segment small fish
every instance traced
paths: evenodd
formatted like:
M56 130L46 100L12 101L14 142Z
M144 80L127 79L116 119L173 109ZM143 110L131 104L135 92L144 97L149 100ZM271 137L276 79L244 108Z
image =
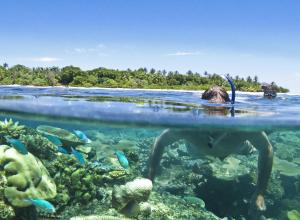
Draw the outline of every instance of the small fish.
M46 138L55 145L58 146L58 147L63 145L59 138L56 137L51 135L45 135Z
M25 199L25 201L29 202L39 208L45 211L46 212L50 213L54 213L55 211L55 207L49 202L43 199L34 199L28 198L30 199Z
M24 155L28 153L28 152L25 145L20 141L21 140L11 138L5 137L7 142L8 143L12 145L19 153L24 154Z
M73 130L73 131L75 134L80 140L85 142L86 143L91 143L92 141L85 135L86 134L79 130Z
M118 151L115 151L115 155L116 155L121 166L125 169L129 168L129 163L124 153L125 152L120 151L116 150Z
M80 165L84 165L85 164L85 160L82 154L73 148L71 146L72 153L78 161L80 164Z
M64 154L68 154L68 152L64 147L60 146L59 145L57 150L59 150L57 151Z

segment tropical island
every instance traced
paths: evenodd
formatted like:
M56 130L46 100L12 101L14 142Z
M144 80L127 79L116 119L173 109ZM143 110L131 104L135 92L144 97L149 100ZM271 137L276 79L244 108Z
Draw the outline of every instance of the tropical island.
M128 69L126 70L110 69L102 67L90 70L83 70L78 67L68 66L62 68L56 67L40 67L30 68L20 64L9 67L7 63L4 63L0 68L0 85L11 85L15 84L22 85L45 86L63 86L86 87L120 88L132 88L155 89L167 89L190 90L204 90L208 88L212 85L216 85L223 86L229 90L229 86L225 80L218 74L205 72L201 74L197 72L188 71L185 75L176 71L157 70L153 69L141 68L134 70ZM258 92L262 91L262 87L263 83L259 82L257 76L253 77L249 76L245 78L237 76L232 76L228 74L233 80L237 90L239 91ZM276 91L285 93L290 91L288 89L280 86L277 86L275 82L269 82Z

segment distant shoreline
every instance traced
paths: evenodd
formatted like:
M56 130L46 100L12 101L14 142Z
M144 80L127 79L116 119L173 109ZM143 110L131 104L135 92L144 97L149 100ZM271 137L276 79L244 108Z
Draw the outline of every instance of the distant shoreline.
M66 66L61 68L57 67L34 67L30 68L23 65L18 64L8 68L8 63L2 66L0 64L0 84L6 85L10 85L14 84L21 85L52 86L71 86L81 88L87 88L91 89L100 87L102 89L107 88L111 89L114 88L118 89L122 88L131 89L135 88L142 89L153 89L150 91L198 91L207 90L212 85L216 85L221 86L230 91L230 86L226 79L224 81L224 75L214 73L212 74L205 71L203 74L196 72L189 71L185 73L180 73L176 71L157 70L153 69L141 68L133 70L129 69L125 70L114 69L110 69L102 67L89 70L82 70L78 67L74 66ZM263 90L262 86L266 85L270 85L278 92L289 93L289 89L279 86L274 82L260 82L257 76L250 77L231 76L228 72L227 77L231 78L235 86L237 91L262 92Z
M129 91L127 90L146 91L158 91L156 92L162 91L169 92L167 91L180 92L185 92L198 93L202 93L206 90L190 90L166 89L155 89L135 88L117 88L97 87L87 87L61 86L43 86L25 85L12 84L10 85L0 85L0 90L2 86L3 87L17 87L36 88L51 88L76 89L88 90L89 89L98 90L96 89L103 90L124 90ZM258 92L240 91L236 91L236 93L251 94L263 95L263 92ZM279 94L298 95L300 95L300 94L293 93L287 92L289 93L276 93ZM231 91L229 91L227 92L231 93Z

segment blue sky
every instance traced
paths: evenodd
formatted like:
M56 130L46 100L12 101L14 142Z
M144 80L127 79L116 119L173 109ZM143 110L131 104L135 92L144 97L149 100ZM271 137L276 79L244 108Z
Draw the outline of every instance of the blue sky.
M100 67L117 68L121 69L145 67L158 69L177 70L184 72L188 70L223 74L228 73L241 76L258 75L260 81L274 81L278 84L290 88L291 92L300 93L300 1L294 0L247 0L243 1L237 0L143 0L30 0L23 1L11 0L2 0L1 5L0 22L1 26L0 39L0 62L7 62L10 66L19 63L28 66L57 66L74 65L86 69Z

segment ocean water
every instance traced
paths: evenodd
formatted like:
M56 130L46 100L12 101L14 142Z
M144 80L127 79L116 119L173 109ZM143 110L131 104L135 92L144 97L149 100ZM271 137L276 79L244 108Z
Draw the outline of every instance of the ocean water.
M280 94L274 99L264 99L261 93L248 93L238 92L235 104L215 104L201 99L202 91L179 91L81 88L2 86L0 90L0 158L1 175L0 188L0 219L247 219L300 219L300 95ZM49 201L55 208L55 213L49 213L49 209L32 205L25 199L43 199ZM24 155L8 139L19 140L33 157L30 160L28 154ZM263 196L266 208L260 211L256 206L257 190ZM90 141L75 135L74 130L82 131ZM49 135L61 140L61 146L50 139ZM140 178L152 179L152 189L146 179L136 181ZM262 197L258 197L258 203Z

